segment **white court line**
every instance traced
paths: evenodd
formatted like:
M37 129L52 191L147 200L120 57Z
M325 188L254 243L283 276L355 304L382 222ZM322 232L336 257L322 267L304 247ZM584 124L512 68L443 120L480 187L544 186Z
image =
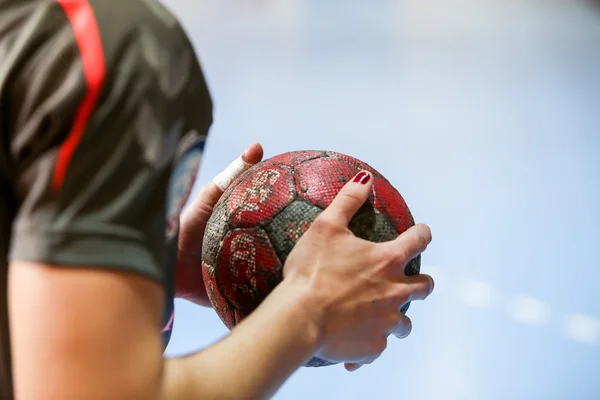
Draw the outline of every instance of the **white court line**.
M512 301L509 302L508 310L509 314L516 320L522 323L533 326L541 326L546 325L550 322L551 316L551 309L548 304L540 300L527 296L519 295L513 297Z
M481 308L488 308L493 306L495 301L495 296L493 288L488 284L484 282L470 279L467 279L462 282L459 289L459 296L464 303L471 306Z
M552 320L551 304L527 295L516 295L509 298L506 310L511 318L520 323L536 327L549 326ZM561 330L565 337L586 345L600 345L600 319L584 314L573 313L562 316ZM498 292L489 284L481 280L469 279L456 279L457 293L461 301L466 305L478 308L491 308L501 299ZM436 282L435 289L441 288L448 289L449 285L448 275L439 267L423 265L422 272L432 276Z
M572 339L586 344L595 345L600 344L600 321L589 316L580 314L569 314L564 318L563 325L563 329L566 336Z

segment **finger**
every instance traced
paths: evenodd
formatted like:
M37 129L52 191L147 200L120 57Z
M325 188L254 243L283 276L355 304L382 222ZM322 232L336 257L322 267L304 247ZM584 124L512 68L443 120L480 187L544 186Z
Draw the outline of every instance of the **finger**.
M408 276L404 277L402 285L407 285L409 290L409 294L407 302L418 300L424 300L431 294L434 289L435 284L433 279L430 275L424 274L417 274L419 275Z
M198 245L203 239L205 227L212 213L214 207L227 187L224 184L225 180L221 179L220 187L213 181L208 183L201 188L196 196L192 201L189 207L184 210L181 216L181 229L179 239L179 243L180 255L187 255L191 257L198 257L201 250ZM252 143L238 159L230 164L220 175L228 180L227 186L242 173L262 160L263 154L263 149L261 145L257 143ZM231 167L235 164L239 166L240 162L243 168Z
M255 142L250 145L245 151L242 155L244 161L249 164L254 165L262 161L263 156L264 152L261 144Z
M363 206L372 190L372 176L370 172L366 171L361 171L350 180L339 192L330 204L321 215L321 218L327 218L340 223L347 227L350 221L359 209Z
M235 160L212 180L201 188L192 204L204 208L211 208L215 206L223 193L232 182L244 172L262 160L263 154L263 147L258 143L253 143L245 150L239 158Z
M235 160L224 170L213 179L213 183L222 191L225 191L230 184L239 176L262 158L262 147L257 143L253 143L242 155Z
M412 330L412 323L410 319L410 318L405 315L402 315L400 321L396 326L391 333L392 334L398 338L401 339L405 338L409 336Z
M378 354L378 355L373 356L366 359L360 362L356 363L345 363L344 366L347 371L352 372L353 372L365 365L371 364L377 360L381 355L382 354Z
M347 371L352 372L353 372L357 370L363 366L365 364L359 363L345 363L344 366Z
M393 257L392 260L388 260L393 266L401 269L402 273L404 273L404 268L409 261L416 257L424 251L432 241L432 236L430 228L424 224L418 224L413 226L398 236L395 240L378 244L383 249L382 253L389 257L390 253ZM399 260L402 265L398 265Z

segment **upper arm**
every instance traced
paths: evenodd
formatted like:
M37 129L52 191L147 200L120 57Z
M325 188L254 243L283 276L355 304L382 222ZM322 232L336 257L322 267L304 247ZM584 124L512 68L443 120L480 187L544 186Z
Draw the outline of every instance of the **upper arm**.
M12 231L9 283L10 326L16 392L24 398L66 399L72 394L87 398L120 395L129 398L154 391L161 368L161 311L171 290L176 253L176 230L166 224L170 211L167 197L174 161L182 146L205 137L213 117L210 99L195 56L182 31L168 19L169 15L143 1L92 0L76 2L34 2L29 29L21 30L19 58L13 61L15 79L11 83L11 154L16 169L15 190L20 206Z
M163 304L163 296L159 286L137 274L84 267L52 265L16 261L11 264L10 283L11 317L11 332L13 347L15 390L21 399L113 398L117 394L123 398L134 399L159 394L162 369L162 354L159 311Z

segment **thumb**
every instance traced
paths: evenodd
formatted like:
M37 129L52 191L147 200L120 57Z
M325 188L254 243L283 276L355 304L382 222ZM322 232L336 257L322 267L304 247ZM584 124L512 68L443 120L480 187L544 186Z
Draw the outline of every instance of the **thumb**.
M359 209L364 205L371 192L373 183L371 173L367 171L361 171L350 180L339 192L328 207L322 212L321 217L343 224L344 226L348 226L351 220Z

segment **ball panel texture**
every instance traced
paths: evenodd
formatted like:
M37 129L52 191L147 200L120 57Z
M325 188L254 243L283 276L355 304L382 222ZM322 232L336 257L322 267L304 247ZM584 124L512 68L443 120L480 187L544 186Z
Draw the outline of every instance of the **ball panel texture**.
M319 207L297 198L296 200L274 217L272 222L265 226L265 228L273 244L275 250L280 260L285 260L298 240L322 211Z
M253 310L261 303L269 292L283 279L282 272L282 266L270 240L265 231L258 227L253 228L235 229L228 232L223 240L219 257L215 270L215 279L221 292L235 310Z
M336 152L330 151L326 151L325 154L328 158L329 157L341 160L351 166L359 170L367 170L371 172L375 177L382 177L382 175L375 169L366 163L362 161L348 155Z
M273 163L265 163L262 169L256 170L252 177L243 181L233 190L229 204L230 210L233 214L232 227L250 227L263 225L293 201L296 195L291 168L285 165L280 165Z
M284 162L288 165L293 168L306 161L322 157L326 155L326 152L322 151L301 151L297 152L291 152L282 154L282 159L277 159L277 163Z
M232 307L230 302L224 297L215 279L215 269L214 265L208 264L202 261L202 272L207 294L214 309L228 329L232 329L236 325L233 306Z
M230 229L231 212L229 209L227 202L228 198L223 196L213 209L212 214L206 226L204 236L202 252L202 259L205 264L214 268L218 258L222 240Z
M215 207L213 214L208 222L204 239L202 269L207 292L216 312L230 330L257 307L283 278L282 267L296 243L322 211L329 206L342 187L361 170L369 170L374 176L373 193L350 222L349 229L358 237L375 242L391 241L415 223L404 200L395 188L378 172L364 162L340 153L325 151L299 151L282 154L261 162L242 174L225 192ZM420 269L420 256L409 263L405 269L407 275L418 274ZM313 356L305 365L315 367L335 364ZM408 308L408 304L401 309L405 312Z
M316 159L307 161L301 164L296 167L294 176L299 197L324 209L329 206L331 202L344 185L358 172L358 169L353 167L338 159L326 157Z
M375 207L382 213L390 218L392 223L398 232L403 232L414 225L414 220L408 207L403 198L398 195L398 193L388 181L383 178L375 177L374 188L375 186L374 203Z

